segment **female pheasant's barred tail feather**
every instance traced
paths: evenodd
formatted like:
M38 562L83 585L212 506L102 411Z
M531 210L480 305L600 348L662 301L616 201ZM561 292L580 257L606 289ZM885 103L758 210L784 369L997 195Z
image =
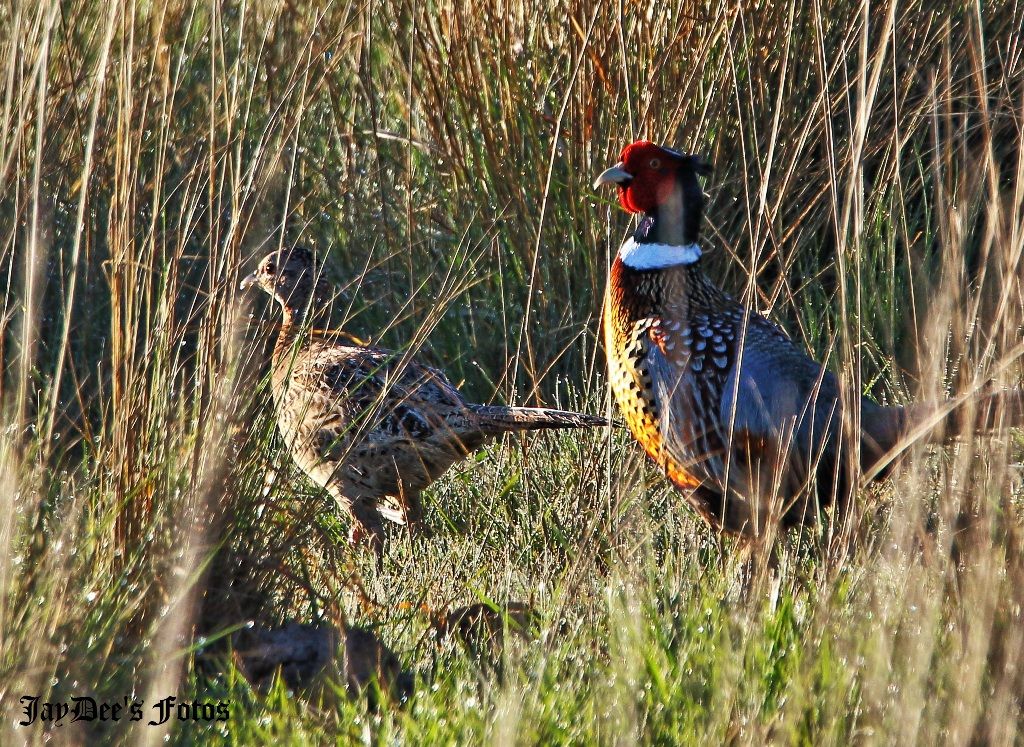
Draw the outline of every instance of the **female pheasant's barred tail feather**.
M596 427L609 425L609 421L603 417L567 411L543 408L512 407L489 405L470 405L470 409L479 420L480 429L485 432L495 434L506 432L544 429Z

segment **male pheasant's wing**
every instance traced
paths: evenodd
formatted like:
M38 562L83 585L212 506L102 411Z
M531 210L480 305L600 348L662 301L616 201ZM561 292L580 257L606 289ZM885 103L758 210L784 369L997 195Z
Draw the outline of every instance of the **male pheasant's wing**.
M788 501L804 490L815 476L824 477L819 486L833 485L839 439L842 429L839 387L836 377L763 317L751 315L741 356L724 385L720 416L723 428L734 434L732 458L741 469L739 476L747 482L745 489L780 495ZM749 484L756 479L760 480L758 486ZM753 475L759 468L762 474Z
M742 365L728 383L723 401L723 421L735 409L737 423L753 432L768 433L779 439L784 450L788 496L792 496L814 483L819 501L845 500L853 486L849 475L853 445L844 435L844 415L841 389L837 377L790 340L771 337L770 331L777 328L759 316L751 319L752 334L748 335ZM859 409L861 464L868 467L894 446L903 431L905 415L901 407L883 407L868 397L859 395L854 406Z
M838 391L834 376L815 363L776 326L759 315L738 309L710 320L694 318L686 330L669 330L663 325L653 327L645 357L665 460L679 464L700 479L705 511L717 511L726 528L748 532L752 523L762 524L767 499L791 499L817 470L834 466L835 435L838 431ZM718 499L709 507L709 494Z

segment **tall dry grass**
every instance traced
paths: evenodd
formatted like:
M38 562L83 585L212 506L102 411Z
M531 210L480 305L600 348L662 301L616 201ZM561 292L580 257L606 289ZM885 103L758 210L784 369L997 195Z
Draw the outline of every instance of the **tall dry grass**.
M0 270L3 276L0 477L0 689L8 741L44 741L44 731L13 728L20 694L234 698L234 741L357 739L539 741L1001 743L1020 741L1022 674L1020 439L1004 431L938 451L915 444L891 490L867 493L854 549L821 550L822 537L785 538L780 573L736 597L733 548L699 526L618 436L569 437L495 449L438 486L431 509L434 540L397 547L382 573L345 551L332 510L289 469L273 434L263 374L273 312L238 296L236 279L256 254L300 240L317 248L339 290L334 319L355 335L418 353L443 368L475 398L604 408L603 359L594 334L607 265L628 220L588 186L627 141L643 136L709 156L708 271L725 287L782 323L855 391L898 402L1020 382L1024 231L1024 11L1018 3L624 3L340 3L316 10L295 2L40 2L0 7ZM312 709L279 692L264 700L193 655L244 622L289 617L370 620L420 675L421 694L408 710L369 715L348 702ZM505 681L483 680L463 654L424 643L423 622L396 602L442 604L532 595L555 629L571 631L517 658ZM56 738L159 741L164 728L113 724L52 729ZM177 725L174 740L224 738L217 726Z

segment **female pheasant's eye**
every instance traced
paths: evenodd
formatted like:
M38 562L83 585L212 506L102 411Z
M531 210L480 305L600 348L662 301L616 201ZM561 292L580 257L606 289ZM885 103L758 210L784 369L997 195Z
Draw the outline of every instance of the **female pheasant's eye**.
M264 272L268 274L274 274L276 271L275 263L271 262L267 262L264 267Z
M659 169L661 165L660 159L654 157L649 163L650 168L655 169Z

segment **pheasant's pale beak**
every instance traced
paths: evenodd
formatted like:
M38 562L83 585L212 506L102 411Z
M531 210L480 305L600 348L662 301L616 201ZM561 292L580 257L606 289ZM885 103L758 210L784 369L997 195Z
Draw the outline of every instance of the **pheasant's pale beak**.
M626 171L622 162L620 162L602 172L593 183L593 188L596 189L606 184L615 184L625 186L633 179L633 175Z
M254 285L258 282L258 272L253 272L242 280L240 284L240 290L245 290Z

